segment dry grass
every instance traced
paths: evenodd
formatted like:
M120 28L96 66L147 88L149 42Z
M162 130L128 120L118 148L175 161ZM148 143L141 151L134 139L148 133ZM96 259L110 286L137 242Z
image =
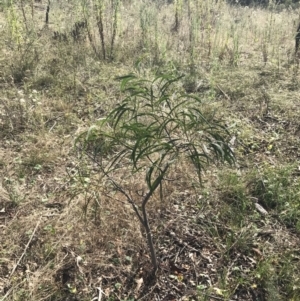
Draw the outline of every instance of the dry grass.
M26 7L27 23L32 32L26 32L20 6L2 9L0 20L0 90L0 300L30 300L34 301L85 300L101 300L98 293L103 290L102 300L298 300L300 295L299 234L300 229L299 184L299 61L294 56L294 37L299 11L286 10L278 12L256 8L229 7L224 1L191 1L180 8L180 27L174 31L174 4L141 1L125 1L120 6L112 60L103 60L96 18L91 9L83 12L82 1L74 1L63 8L55 1L51 7L49 27L44 27L45 2L34 5L33 17L30 6ZM219 116L225 121L231 131L237 158L237 167L212 166L203 176L203 186L199 185L190 165L184 162L170 172L161 195L155 195L148 208L156 247L161 264L156 279L148 278L151 266L143 231L129 203L96 172L95 166L73 146L78 135L107 114L124 96L114 78L132 72L148 80L157 72L170 72L186 75L176 88L201 97L205 106L216 108ZM91 37L79 42L60 42L52 39L54 30L69 34L76 21L87 18ZM136 199L145 182L140 175L132 176L126 169L116 176ZM105 41L108 53L111 46L113 8L107 3L104 17ZM259 203L269 214L261 215L254 202Z

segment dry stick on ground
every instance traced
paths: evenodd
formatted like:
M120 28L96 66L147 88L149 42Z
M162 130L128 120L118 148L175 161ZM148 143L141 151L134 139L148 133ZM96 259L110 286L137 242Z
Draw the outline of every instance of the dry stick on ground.
M97 297L93 298L92 301L96 300L97 301L101 301L102 299L102 294L105 295L102 289L100 288L102 287L96 287L96 288L98 291L99 292Z
M220 91L226 98L228 101L231 101L230 97L228 96L226 92L222 89L220 85L217 84L216 86Z
M37 223L35 228L26 246L25 247L25 248L17 263L12 270L9 277L10 279L14 273L16 269L20 263L26 252L32 240L39 225L41 221L41 217L40 219Z

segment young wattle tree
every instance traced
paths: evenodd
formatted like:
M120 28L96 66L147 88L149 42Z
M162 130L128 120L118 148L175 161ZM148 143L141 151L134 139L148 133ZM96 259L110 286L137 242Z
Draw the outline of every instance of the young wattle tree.
M145 231L154 271L158 268L157 259L147 213L146 206L157 189L162 189L165 178L173 166L180 160L189 160L195 168L196 173L201 181L201 174L204 168L219 161L233 163L234 155L228 143L229 134L225 126L217 121L213 112L202 111L203 106L199 98L178 92L172 87L181 78L170 75L162 75L155 77L152 81L140 79L133 75L129 75L119 78L121 82L121 90L125 95L124 100L115 107L107 116L78 137L76 141L77 146L93 160L98 165L98 171L102 173L118 192L124 195L136 214ZM143 174L147 191L140 195L140 199L136 201L119 179L115 177L117 169L126 169L127 176L135 176L136 173Z

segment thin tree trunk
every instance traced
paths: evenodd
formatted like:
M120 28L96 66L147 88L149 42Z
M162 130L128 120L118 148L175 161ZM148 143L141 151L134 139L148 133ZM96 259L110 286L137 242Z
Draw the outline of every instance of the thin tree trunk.
M154 271L154 273L157 271L158 267L157 259L155 250L153 242L152 234L150 228L147 215L145 208L145 207L142 208L143 214L143 218L144 220L143 225L146 231L146 236L148 244L150 251L151 259Z

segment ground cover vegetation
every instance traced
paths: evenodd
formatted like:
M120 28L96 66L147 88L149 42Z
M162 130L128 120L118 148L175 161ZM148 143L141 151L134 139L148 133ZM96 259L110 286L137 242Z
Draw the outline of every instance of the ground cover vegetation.
M300 234L299 93L299 54L295 52L295 38L298 26L299 11L290 5L280 6L273 3L266 7L230 5L227 1L190 0L184 1L93 0L53 1L8 1L0 1L0 90L0 300L70 300L225 300L300 300Z

